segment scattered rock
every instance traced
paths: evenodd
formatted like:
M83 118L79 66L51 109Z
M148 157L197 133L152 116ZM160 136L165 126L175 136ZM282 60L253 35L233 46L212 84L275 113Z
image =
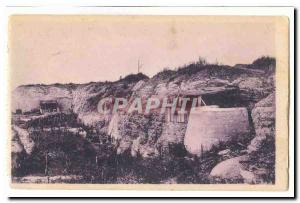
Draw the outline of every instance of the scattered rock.
M242 170L241 168L240 173L240 174L243 178L245 183L251 184L256 183L256 177L254 173L246 170Z
M177 178L176 177L174 178L170 178L162 182L164 184L177 184Z
M155 147L151 146L148 144L146 145L142 145L140 146L140 150L139 150L142 157L147 158L149 158L158 157L159 153L157 149Z
M242 164L239 162L246 160L247 160L248 157L244 155L242 156L237 157L229 159L228 159L216 165L212 170L210 174L210 176L215 177L217 177L225 179L234 179L238 180L239 179L243 179L243 177L241 174L241 170L244 170Z
M246 161L250 158L246 155L242 155L244 156L235 157L235 158L228 159L216 165L212 170L210 174L210 176L227 180L236 181L243 180L244 183L253 184L260 182L262 182L258 176L253 172L246 169L242 162Z
M117 154L121 154L128 150L129 149L130 149L132 143L128 140L126 139L122 139L121 141L120 139L119 145L117 149Z
M230 149L227 149L223 150L219 152L218 151L218 155L222 156L223 155L227 155L231 152Z
M262 136L257 136L250 141L252 142L248 145L247 149L249 154L250 153L256 151L258 151L261 147L263 143L266 138L266 136L264 135L260 135Z
M144 144L142 144L143 140L141 137L139 137L133 141L131 147L131 155L134 157L136 157L138 154L145 158L153 157L157 157L159 154L158 150L154 147L150 145L148 144L150 143Z

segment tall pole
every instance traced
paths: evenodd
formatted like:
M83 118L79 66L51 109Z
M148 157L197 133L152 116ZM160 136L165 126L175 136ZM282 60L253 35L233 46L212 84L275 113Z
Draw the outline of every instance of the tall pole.
M138 65L137 63L138 67L137 65L138 70L138 74L139 73L142 66L141 62L140 64L140 59L138 59Z

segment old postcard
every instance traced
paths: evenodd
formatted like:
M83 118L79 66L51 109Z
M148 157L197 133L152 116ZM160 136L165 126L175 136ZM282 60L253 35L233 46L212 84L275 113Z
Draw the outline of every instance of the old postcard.
M109 189L162 190L259 190L288 190L288 136L289 18L285 16L249 16L117 15L11 15L9 21L8 42L11 96L10 103L11 126L10 147L11 152L10 163L11 186L15 188L56 189Z

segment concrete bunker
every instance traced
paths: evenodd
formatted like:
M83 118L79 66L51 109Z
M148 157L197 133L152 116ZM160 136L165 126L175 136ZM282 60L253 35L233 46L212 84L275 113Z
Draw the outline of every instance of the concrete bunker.
M223 89L218 88L216 89L208 89L200 91L193 91L189 92L181 93L175 96L169 98L170 100L175 97L179 98L174 112L172 112L172 107L168 107L166 113L166 121L176 123L188 123L190 113L193 108L197 108L203 106L217 106L223 108L241 107L245 106L244 102L240 98L240 94L239 90L235 88L231 88ZM181 110L182 105L185 98L189 99L188 100L185 107L185 111L183 113Z
M172 107L167 107L166 110L166 117L165 117L167 122L180 123L187 123L188 121L189 114L193 106L196 107L203 105L205 105L204 101L202 100L201 95L193 94L186 94L182 95L182 94L177 97L178 99L178 103L177 101L176 107L174 112L172 112ZM181 107L182 107L184 101L183 101L186 97L188 100L185 105L185 111L182 111Z
M190 153L201 156L202 153L211 149L213 145L217 145L221 142L226 142L237 138L241 136L245 136L249 135L250 129L247 108L243 107L233 108L221 108L214 106L207 106L203 107L198 107L191 110L184 140L184 144L186 148Z
M42 114L46 113L59 112L59 106L57 101L55 100L41 100L40 103L40 113Z

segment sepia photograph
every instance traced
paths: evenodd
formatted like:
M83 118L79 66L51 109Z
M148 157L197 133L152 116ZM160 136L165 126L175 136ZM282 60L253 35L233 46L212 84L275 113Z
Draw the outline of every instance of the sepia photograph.
M287 190L288 150L288 87L289 57L288 42L289 19L285 16L252 16L114 15L11 15L9 19L8 40L10 99L10 177L12 187L47 187L57 186L71 189L75 187L83 188L87 185L92 188L121 186L136 189L142 186L175 190L187 188L200 189L209 185L220 190L232 187L246 189L244 186L263 186L270 190Z

